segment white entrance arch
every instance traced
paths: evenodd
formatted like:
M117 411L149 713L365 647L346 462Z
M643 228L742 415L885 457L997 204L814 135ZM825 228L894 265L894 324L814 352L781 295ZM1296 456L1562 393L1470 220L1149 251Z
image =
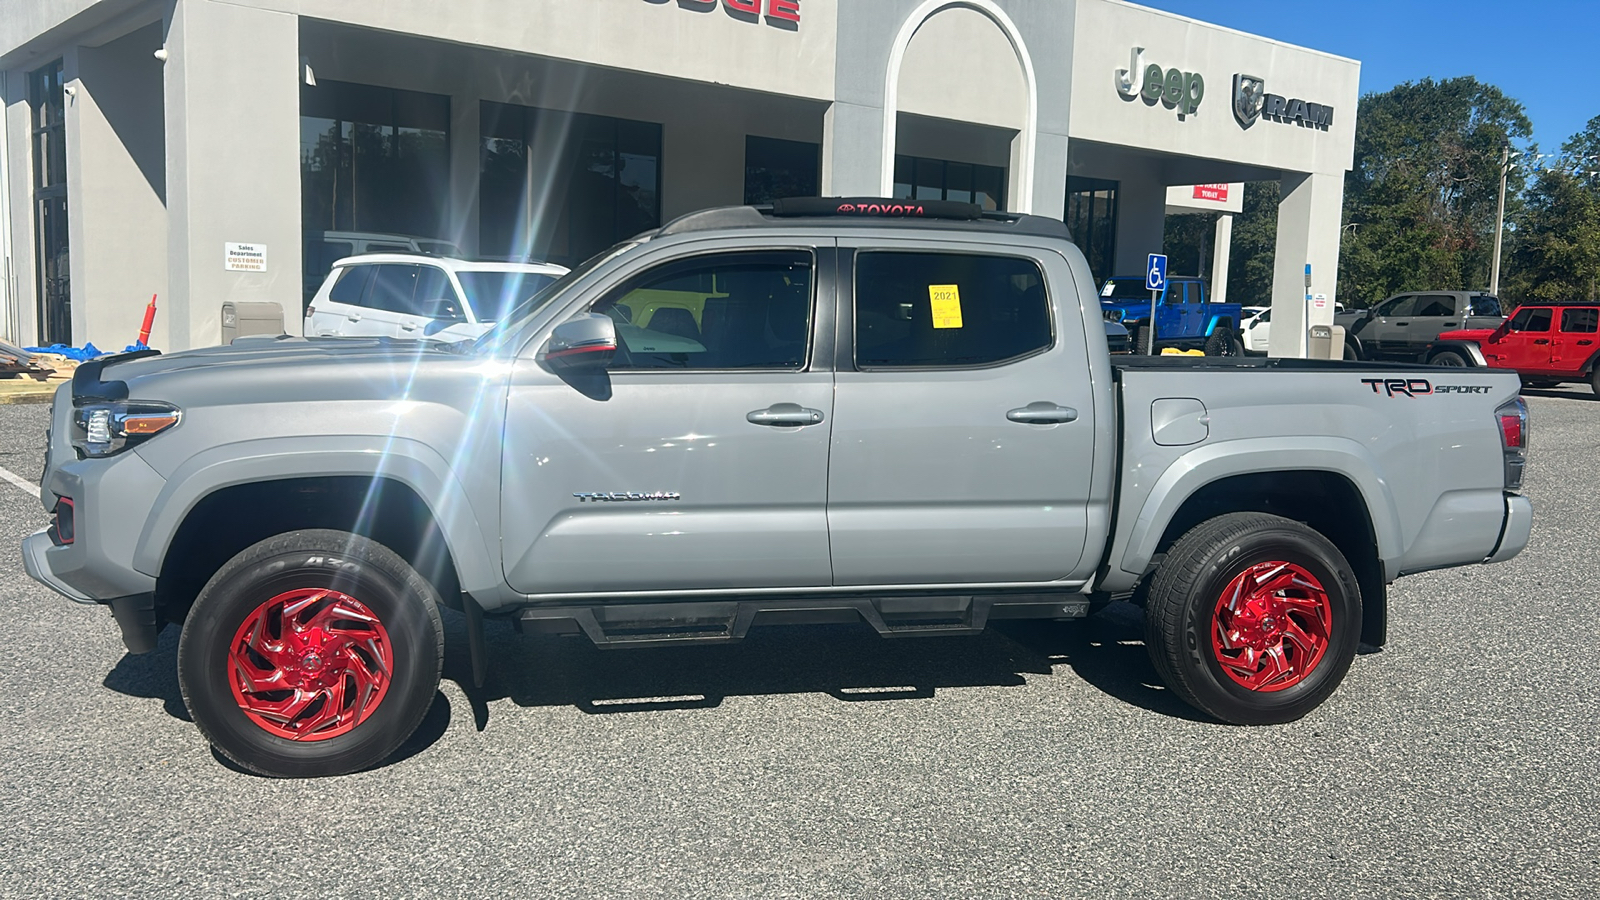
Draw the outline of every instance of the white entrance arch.
M1033 165L1036 147L1038 90L1033 64L1019 30L1006 13L992 0L925 0L903 24L895 39L889 58L884 99L883 150L880 173L880 196L892 197L897 124L899 79L904 56L915 33L929 18L941 11L955 7L965 7L985 15L1004 32L1023 68L1027 97L1015 183L1018 196L1012 205L1015 212L1030 213L1032 205Z

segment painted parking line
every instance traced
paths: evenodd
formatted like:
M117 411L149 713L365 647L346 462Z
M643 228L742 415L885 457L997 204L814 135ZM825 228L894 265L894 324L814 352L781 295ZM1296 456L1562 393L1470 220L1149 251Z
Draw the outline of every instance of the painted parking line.
M0 481L8 482L32 496L36 498L40 496L38 487L31 482L3 468L0 468Z

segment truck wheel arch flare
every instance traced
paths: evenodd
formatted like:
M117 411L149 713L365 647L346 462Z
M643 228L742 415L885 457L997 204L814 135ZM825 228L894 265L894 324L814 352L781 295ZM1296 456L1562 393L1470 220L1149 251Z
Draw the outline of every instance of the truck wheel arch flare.
M1393 560L1402 554L1400 518L1389 489L1375 474L1379 464L1360 444L1345 440L1282 438L1267 438L1255 440L1223 442L1197 448L1173 461L1157 480L1141 506L1139 514L1113 538L1113 558L1124 574L1135 579L1143 576L1169 525L1187 501L1205 486L1229 477L1275 471L1325 471L1347 478L1365 503L1381 560Z
M182 524L203 500L219 490L251 483L322 477L390 479L410 489L428 507L444 539L463 590L497 597L501 576L494 557L482 539L483 530L476 513L446 460L431 448L412 440L382 436L320 438L310 443L272 439L227 445L197 454L173 472L154 504L155 514L145 523L133 560L138 571L157 574Z

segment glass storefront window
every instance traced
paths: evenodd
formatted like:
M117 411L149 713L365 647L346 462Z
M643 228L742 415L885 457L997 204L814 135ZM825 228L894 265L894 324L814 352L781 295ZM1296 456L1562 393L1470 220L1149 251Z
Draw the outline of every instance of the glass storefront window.
M1113 275L1117 222L1119 181L1068 176L1067 182L1064 220L1074 241L1085 254L1096 283L1102 283Z
M445 96L325 80L314 86L302 86L300 132L302 179L303 230L307 232L352 231L442 238L449 178L449 98Z
M895 157L894 196L899 199L944 200L975 203L987 211L1004 210L1005 204L1006 168L900 155Z
M546 260L570 265L629 236L660 226L661 125L606 117L484 102L481 107L480 180L480 248L484 255L501 258Z
M28 78L33 164L34 239L36 254L36 307L40 342L45 345L72 343L67 187L65 141L63 61L57 60L30 73Z
M821 149L819 144L752 136L746 136L744 203L749 204L766 204L785 197L813 197L819 195Z

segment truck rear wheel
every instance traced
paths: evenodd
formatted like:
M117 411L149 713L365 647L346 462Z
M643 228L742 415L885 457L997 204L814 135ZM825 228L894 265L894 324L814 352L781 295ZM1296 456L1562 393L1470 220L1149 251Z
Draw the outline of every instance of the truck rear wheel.
M197 726L219 752L250 771L276 777L306 777L342 774L373 766L391 754L417 728L437 692L443 656L443 633L436 590L393 551L366 538L330 529L285 533L252 545L224 565L203 588L186 620L178 649L178 675L183 698Z
M1600 397L1600 364L1596 364L1590 374L1589 383L1594 394Z
M1230 329L1217 329L1207 340L1204 346L1204 352L1206 356L1238 357L1243 355L1242 345L1236 334Z
M1154 664L1168 686L1190 705L1226 723L1245 725L1277 724L1297 720L1328 698L1344 678L1358 647L1362 616L1357 578L1339 550L1321 534L1298 522L1262 513L1231 513L1199 524L1175 543L1151 582L1146 611L1146 644Z

